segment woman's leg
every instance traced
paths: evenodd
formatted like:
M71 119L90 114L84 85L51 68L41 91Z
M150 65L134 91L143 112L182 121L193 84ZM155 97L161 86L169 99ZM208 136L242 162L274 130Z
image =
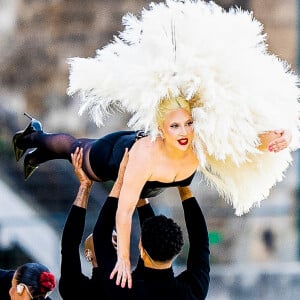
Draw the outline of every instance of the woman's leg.
M78 140L72 136L68 134L61 133L57 134L46 133L42 131L38 131L26 135L19 139L18 138L17 144L19 148L27 149L30 148L37 148L46 152L44 156L39 163L52 159L69 159L71 162L71 154L76 148L79 144Z
M55 159L66 159L71 161L71 154L75 151L76 147L83 147L83 169L90 179L97 181L115 180L118 173L119 164L123 156L125 148L130 148L135 141L136 133L128 131L121 131L109 134L99 139L88 139L84 138L78 139L68 134L61 133L59 134L44 133L40 127L16 133L13 139L14 148L21 154L31 148L37 148L25 156L24 163L24 174L26 180L34 172L38 165L47 161ZM22 156L18 155L19 159Z
M93 172L90 166L89 161L89 150L92 144L96 140L92 139L78 139L68 134L61 133L59 134L55 134L45 133L41 131L37 131L39 132L34 132L23 137L18 142L18 147L27 149L30 148L37 148L31 152L26 155L24 160L24 164L25 180L29 177L37 167L38 165L50 160L59 159L65 159L71 161L71 154L75 151L76 147L81 147L84 149L84 153L83 166L84 170L89 177L95 181L99 181L99 179Z

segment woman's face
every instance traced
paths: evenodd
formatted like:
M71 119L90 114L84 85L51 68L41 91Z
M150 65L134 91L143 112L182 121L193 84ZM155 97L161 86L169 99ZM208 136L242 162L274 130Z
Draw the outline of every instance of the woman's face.
M190 113L184 109L180 108L166 114L166 116L162 126L160 129L163 134L164 141L170 145L171 145L178 149L183 151L187 150L190 146L192 142L194 136L193 123L193 119Z

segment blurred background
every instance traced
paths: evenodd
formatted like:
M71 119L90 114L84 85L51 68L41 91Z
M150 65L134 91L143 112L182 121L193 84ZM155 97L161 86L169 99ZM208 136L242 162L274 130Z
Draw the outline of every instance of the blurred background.
M38 261L48 266L59 279L60 261L60 238L67 214L77 192L78 183L70 163L58 160L44 164L25 182L23 178L23 160L17 163L14 158L11 140L16 131L25 128L29 121L22 113L27 112L42 121L45 132L68 132L77 137L99 137L106 133L120 129L127 129L128 116L116 113L106 123L104 127L98 128L86 116L78 117L79 102L65 95L68 84L68 67L66 61L68 57L94 57L96 49L105 45L122 29L121 16L128 12L137 13L151 2L142 0L0 0L0 213L0 268L14 269L20 264L30 261ZM234 299L300 299L300 245L299 241L300 227L299 171L297 153L294 153L294 164L289 168L284 180L272 189L270 197L262 202L260 207L241 217L235 216L232 207L220 199L215 191L194 179L192 187L205 214L209 231L211 255L211 283L207 299L229 300ZM290 64L297 72L299 57L298 37L299 33L299 5L297 0L225 0L215 1L226 9L234 5L253 11L256 18L261 21L268 36L269 49ZM176 189L170 189L151 201L156 211L171 216L182 225L182 209ZM95 183L88 208L85 237L90 233L111 183ZM139 231L135 214L133 227L132 256L136 260ZM177 260L175 268L178 273L186 259L186 248ZM88 276L91 272L90 267L83 258L83 270ZM52 299L60 299L56 290Z

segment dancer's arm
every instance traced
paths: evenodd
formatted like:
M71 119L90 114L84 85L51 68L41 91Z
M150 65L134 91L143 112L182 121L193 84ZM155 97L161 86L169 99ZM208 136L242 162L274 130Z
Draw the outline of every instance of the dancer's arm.
M155 215L151 205L150 204L147 198L143 199L140 199L138 202L136 207L137 207L138 216L139 216L140 227L142 227L143 224L145 220L149 218L154 216Z
M145 149L140 149L139 147L135 147L130 150L128 163L125 171L122 188L121 189L118 207L116 217L116 226L118 238L118 259L115 267L112 272L110 278L112 279L117 273L116 284L125 287L127 281L130 289L132 285L131 279L130 258L130 239L132 219L132 215L138 201L142 189L145 183L150 176L151 170L151 161L145 152ZM143 152L143 156L139 155Z
M75 152L71 155L75 173L80 183L76 197L71 208L64 227L61 243L61 275L59 285L59 290L62 297L66 297L70 295L74 289L74 284L83 290L84 290L89 279L88 277L82 274L80 257L79 252L79 248L82 238L85 224L86 210L90 191L93 183L85 174L81 168L82 160L82 149L77 148Z
M189 250L187 262L187 270L183 272L178 276L177 275L178 284L182 284L186 289L186 293L193 295L194 298L204 299L207 295L209 283L209 274L210 270L209 259L209 242L206 222L201 209L197 201L194 197L189 187L178 187L184 211L184 215L188 234L190 247Z
M258 149L263 151L278 152L288 147L291 142L292 138L291 132L288 130L279 129L281 130L268 131L259 135L259 138L261 143L258 147Z
M89 197L93 182L85 173L82 168L83 154L83 148L81 148L77 147L74 153L71 153L71 158L74 169L75 174L80 183L80 184L77 195L73 203L73 205L86 209L87 207Z

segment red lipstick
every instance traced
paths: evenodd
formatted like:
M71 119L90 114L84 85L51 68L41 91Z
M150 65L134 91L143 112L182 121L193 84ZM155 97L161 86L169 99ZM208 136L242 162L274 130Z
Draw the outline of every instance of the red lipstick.
M188 138L181 138L183 139L179 139L178 141L180 145L187 145L188 143Z

